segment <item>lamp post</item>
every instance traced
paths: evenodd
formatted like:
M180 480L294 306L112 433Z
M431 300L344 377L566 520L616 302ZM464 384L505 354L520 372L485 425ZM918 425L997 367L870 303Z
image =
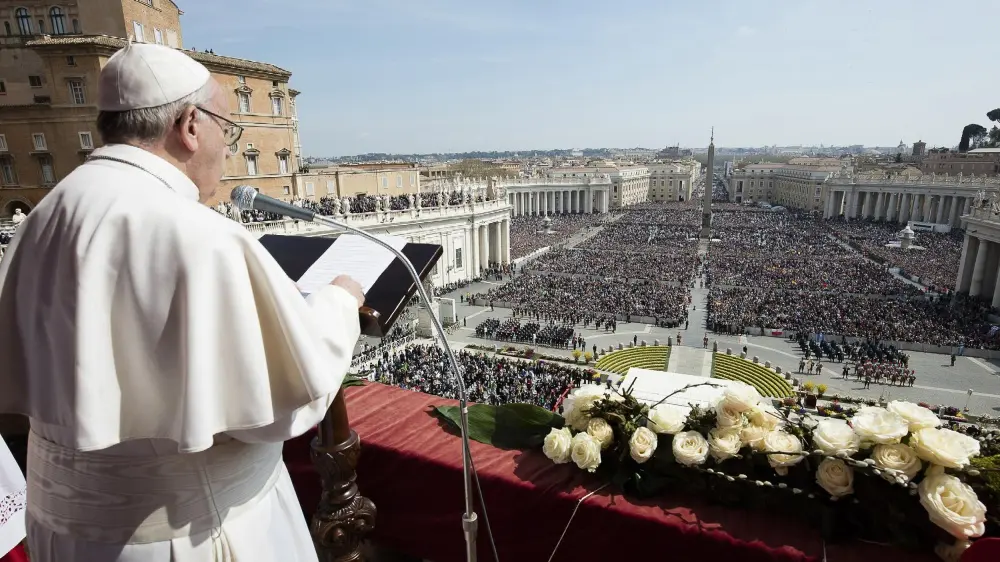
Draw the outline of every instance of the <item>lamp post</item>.
M963 410L964 412L968 412L969 410L969 403L973 394L973 389L968 389L967 392L967 400L965 406Z

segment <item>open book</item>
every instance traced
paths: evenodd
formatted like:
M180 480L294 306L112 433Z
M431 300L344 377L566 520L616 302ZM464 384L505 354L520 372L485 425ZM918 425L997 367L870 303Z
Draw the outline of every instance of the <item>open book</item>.
M360 312L362 334L379 337L385 336L416 290L416 286L403 263L385 248L355 235L346 234L336 238L265 235L259 241L305 295L331 282L337 275L346 274L355 279L365 291L366 298L365 307ZM422 280L426 279L443 253L441 245L408 243L401 237L380 237L402 253L410 260Z

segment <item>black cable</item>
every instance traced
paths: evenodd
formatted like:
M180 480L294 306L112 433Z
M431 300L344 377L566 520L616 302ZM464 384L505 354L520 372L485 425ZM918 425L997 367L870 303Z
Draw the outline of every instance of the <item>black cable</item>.
M470 470L474 479L478 497L483 515L483 520L485 529L494 558L495 562L499 562L499 556L490 525L483 494L483 492L474 463L471 451L468 446L465 446L470 463Z

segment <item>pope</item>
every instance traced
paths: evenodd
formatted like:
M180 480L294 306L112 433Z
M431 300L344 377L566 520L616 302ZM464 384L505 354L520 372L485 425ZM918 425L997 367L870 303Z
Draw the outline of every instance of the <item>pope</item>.
M340 388L359 334L358 308L365 301L360 285L345 276L305 298L246 228L207 207L220 183L230 146L236 143L243 129L225 117L229 113L226 95L204 66L177 50L157 45L133 44L110 57L100 75L98 128L105 145L62 181L23 221L0 268L0 412L26 415L30 421L26 517L29 551L33 562L105 562L314 561L318 559L281 455L282 442L318 424Z

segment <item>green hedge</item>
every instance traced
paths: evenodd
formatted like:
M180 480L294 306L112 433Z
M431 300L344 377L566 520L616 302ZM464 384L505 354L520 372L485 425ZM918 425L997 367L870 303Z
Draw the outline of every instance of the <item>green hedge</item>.
M633 367L654 370L665 371L670 352L670 346L647 346L629 348L609 353L601 357L595 365L597 369L623 375L627 373L628 369Z
M793 390L790 384L780 375L763 366L741 358L737 356L728 355L721 353L716 353L713 368L712 378L740 381L755 387L764 396L781 398L793 396Z

